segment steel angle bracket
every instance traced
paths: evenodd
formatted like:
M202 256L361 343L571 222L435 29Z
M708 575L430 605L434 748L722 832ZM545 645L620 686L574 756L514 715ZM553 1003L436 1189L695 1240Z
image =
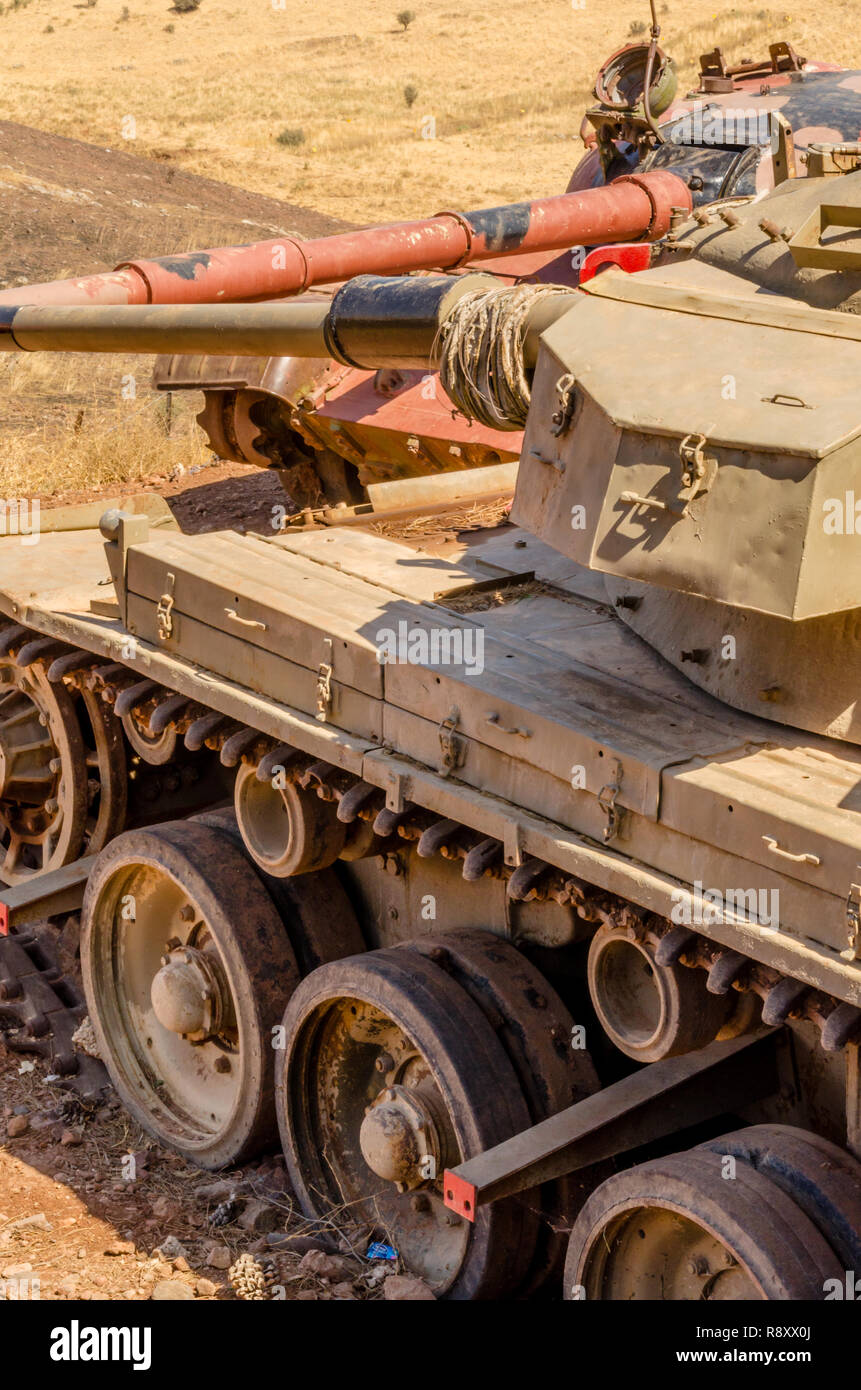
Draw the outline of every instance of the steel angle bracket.
M444 1204L464 1219L474 1221L477 1208L651 1143L772 1094L779 1088L777 1052L781 1030L763 1029L740 1037L713 1043L698 1051L652 1063L527 1130L444 1173Z

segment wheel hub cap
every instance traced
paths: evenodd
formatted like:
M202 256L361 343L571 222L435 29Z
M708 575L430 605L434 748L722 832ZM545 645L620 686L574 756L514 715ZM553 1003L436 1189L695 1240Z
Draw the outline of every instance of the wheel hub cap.
M439 1170L441 1148L438 1128L427 1099L419 1092L396 1084L382 1092L367 1112L361 1126L359 1140L362 1155L372 1171L385 1180L393 1183L400 1192L416 1188L436 1176Z
M183 947L162 958L161 968L152 979L151 1002L156 1017L163 1027L182 1036L197 1040L218 1031L224 1019L223 989L214 964L205 953L190 947Z

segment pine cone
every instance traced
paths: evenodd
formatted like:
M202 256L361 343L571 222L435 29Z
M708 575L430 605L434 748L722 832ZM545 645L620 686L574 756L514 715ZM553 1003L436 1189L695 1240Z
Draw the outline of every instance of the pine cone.
M248 1301L268 1301L271 1297L271 1290L278 1280L277 1262L270 1256L256 1256L248 1252L240 1255L229 1271L229 1282L240 1299Z
M236 1217L238 1209L238 1200L234 1193L217 1206L210 1217L210 1225L215 1228L220 1228L232 1223Z

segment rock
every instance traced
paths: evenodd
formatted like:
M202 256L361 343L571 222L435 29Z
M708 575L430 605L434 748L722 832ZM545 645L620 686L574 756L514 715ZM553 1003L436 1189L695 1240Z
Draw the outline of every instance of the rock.
M385 1281L384 1290L384 1297L386 1301L436 1301L435 1295L426 1283L421 1279L403 1275L392 1275Z
M346 1280L333 1286L331 1291L335 1299L344 1300L355 1300L357 1296L354 1290L352 1281Z
M71 1298L76 1296L80 1280L80 1276L76 1275L68 1275L58 1284L58 1290Z
M194 1292L187 1284L176 1280L164 1280L156 1284L150 1296L152 1301L186 1301L194 1299Z
M174 1270L181 1272L190 1272L190 1266L188 1261L184 1256L180 1256L172 1261Z
M266 1233L274 1231L281 1223L281 1216L277 1209L264 1201L255 1199L248 1202L238 1220L239 1227L250 1233Z
M298 1301L318 1301L320 1296L315 1290L305 1289L298 1292L296 1296Z
M26 1115L13 1115L7 1122L6 1129L8 1139L16 1138L26 1133L29 1127L29 1121Z
M39 1230L49 1232L53 1229L51 1224L43 1212L40 1212L28 1217L20 1218L10 1223L8 1228L10 1231Z
M355 1264L344 1257L330 1254L317 1250L309 1250L303 1255L298 1268L300 1273L338 1282L354 1279L357 1271Z
M19 1105L14 1107L13 1108L13 1116L25 1116L30 1114L29 1107L25 1105Z
M233 1261L230 1250L225 1246L221 1246L213 1244L209 1248L206 1254L204 1262L211 1268L225 1270L229 1269Z
M179 1213L179 1203L164 1196L160 1196L154 1200L151 1208L153 1217L161 1221L173 1219Z
M67 1128L62 1131L59 1143L65 1147L79 1146L83 1141L82 1133L78 1130Z
M0 1278L10 1279L22 1276L32 1272L32 1264L28 1263L18 1263L5 1266L0 1270Z
M116 1241L102 1252L105 1256L119 1257L136 1253L136 1247L134 1241Z
M218 1287L211 1281L204 1278L196 1280L195 1290L199 1297L214 1297L218 1291Z
M226 1200L235 1192L237 1187L236 1182L221 1181L200 1185L194 1189L194 1197L205 1202L221 1202Z
M175 1261L180 1258L186 1257L187 1253L185 1248L176 1236L171 1234L166 1237L156 1249L154 1253L166 1261Z

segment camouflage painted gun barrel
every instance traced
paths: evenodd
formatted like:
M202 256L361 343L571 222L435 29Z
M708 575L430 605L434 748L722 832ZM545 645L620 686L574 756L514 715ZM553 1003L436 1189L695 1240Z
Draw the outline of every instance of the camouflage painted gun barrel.
M82 988L100 1054L124 1106L158 1141L206 1169L228 1168L280 1144L302 1212L391 1251L435 1298L604 1300L822 1300L843 1297L861 1275L861 576L861 247L861 75L805 60L786 41L733 69L718 50L704 56L698 91L678 100L672 65L653 37L609 59L584 122L585 155L561 197L324 240L210 252L2 295L0 346L8 351L161 351L156 386L207 392L201 422L221 456L277 468L287 491L272 531L185 534L159 499L124 498L100 518L69 513L46 533L11 529L0 542L0 964L17 1044L50 1053L52 1026L69 1084L77 1084L68 1013L35 958L27 927L80 909ZM452 550L423 544L423 520L503 501ZM243 1297L269 1297L274 1270L248 1260L236 1276Z

